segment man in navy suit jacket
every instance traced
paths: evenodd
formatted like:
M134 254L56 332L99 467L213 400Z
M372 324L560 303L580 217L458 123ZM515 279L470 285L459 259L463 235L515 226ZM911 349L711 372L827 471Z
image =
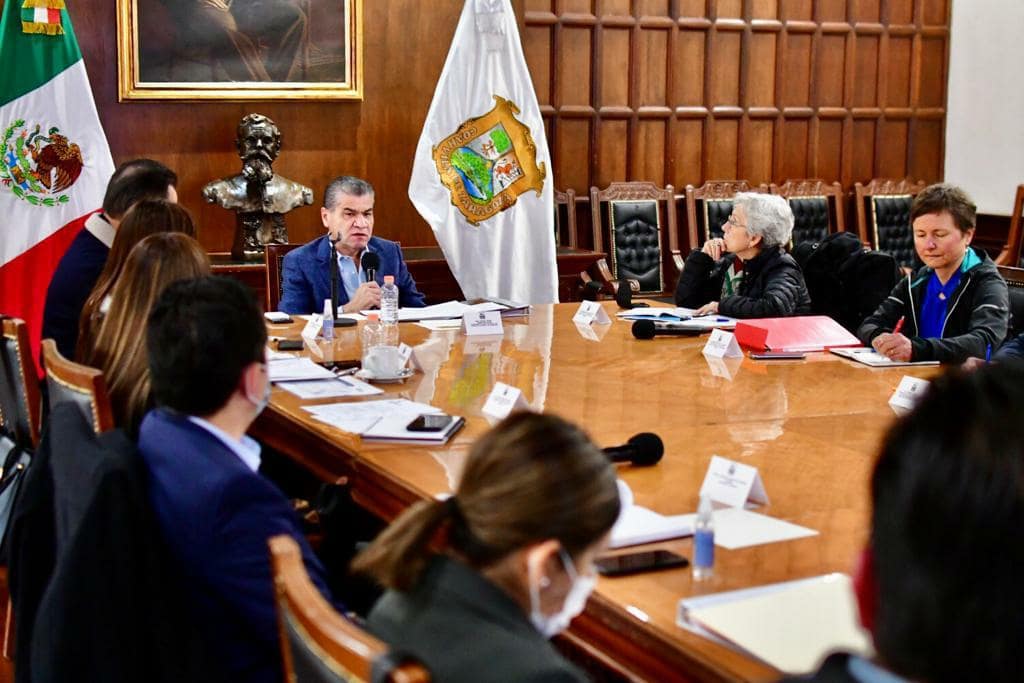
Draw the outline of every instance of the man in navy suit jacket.
M421 307L426 304L407 268L399 244L373 236L375 191L367 181L349 176L342 176L332 181L325 191L321 217L329 233L287 254L283 260L282 295L278 308L282 311L293 314L320 313L323 309L324 301L331 298L331 274L332 260L339 271L338 300L339 312L355 312L379 306L383 276L392 275L399 290L399 307ZM380 263L372 280L362 270L362 256L368 251L379 255Z
M138 446L147 468L149 493L160 528L190 590L190 606L196 625L223 669L217 673L226 681L281 681L282 670L267 540L274 535L288 534L299 544L309 577L329 600L323 568L306 542L291 506L280 490L257 472L260 462L260 446L244 433L265 405L271 388L265 358L266 331L257 303L244 285L226 278L208 277L171 284L159 299L148 320L147 341L152 388L158 407L143 418Z
M101 211L90 216L57 265L48 288L44 308L42 338L54 338L59 350L66 358L73 359L77 342L81 312L106 263L120 221L132 206L143 199L165 199L176 203L176 174L161 163L146 158L126 162L117 168L108 183Z

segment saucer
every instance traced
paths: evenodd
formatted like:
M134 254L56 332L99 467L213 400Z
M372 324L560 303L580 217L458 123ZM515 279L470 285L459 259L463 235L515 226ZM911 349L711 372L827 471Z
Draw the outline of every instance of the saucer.
M414 371L410 368L403 368L397 375L388 377L379 377L364 369L361 369L354 374L356 378L374 383L379 383L383 384L392 383L399 383L404 381L413 375Z

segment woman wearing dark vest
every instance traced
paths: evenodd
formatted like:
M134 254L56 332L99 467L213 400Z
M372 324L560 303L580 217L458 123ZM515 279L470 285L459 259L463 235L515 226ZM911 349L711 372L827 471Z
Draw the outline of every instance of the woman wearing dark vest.
M423 501L409 508L355 560L353 570L371 575L388 589L369 615L369 629L399 652L410 654L427 666L435 680L448 682L584 681L587 677L556 652L547 639L566 628L573 617L582 610L595 583L593 559L603 547L620 510L615 471L609 460L580 429L557 417L525 412L512 415L478 440L472 448L455 495L443 501Z
M718 313L735 318L754 318L802 315L810 312L810 299L800 266L784 249L790 240L794 222L792 210L782 197L757 193L738 193L733 200L733 211L723 226L724 237L710 239L698 250L693 251L687 258L677 286L675 301L677 305L698 310L698 314Z
M924 266L898 283L891 293L858 329L858 337L881 354L898 361L937 361L959 363L971 356L986 358L1001 345L1007 332L1009 310L1007 286L993 262L983 253L969 247L975 231L976 207L968 195L960 188L945 183L927 187L915 197L911 210L911 220L916 251Z

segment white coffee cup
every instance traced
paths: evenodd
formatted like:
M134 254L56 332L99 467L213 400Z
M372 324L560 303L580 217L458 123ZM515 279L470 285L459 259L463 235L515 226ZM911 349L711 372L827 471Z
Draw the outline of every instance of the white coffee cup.
M404 367L405 363L398 348L394 346L381 345L370 347L365 353L362 360L362 368L375 378L386 379L397 377Z

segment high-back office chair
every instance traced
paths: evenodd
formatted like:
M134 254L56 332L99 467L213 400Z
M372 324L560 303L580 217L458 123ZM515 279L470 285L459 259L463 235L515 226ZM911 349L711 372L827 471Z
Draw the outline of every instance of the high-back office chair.
M607 268L607 263L599 265L599 271L606 280L605 285L613 294L619 281L636 281L639 286L632 288L640 294L659 295L673 291L683 262L679 251L674 189L670 185L660 188L649 182L613 182L604 191L592 186L590 194L594 251L605 252L606 246L612 266Z
M115 427L109 394L102 371L66 359L58 350L55 342L51 338L42 341L42 356L46 374L49 404L51 411L56 405L67 402L75 404L93 427L97 434L111 430Z
M1024 268L1005 266L999 266L998 268L1008 287L1010 311L1010 324L1007 339L1011 339L1024 332Z
M918 263L911 227L910 212L914 197L928 185L924 182L907 179L873 179L866 185L855 183L855 202L859 236L863 243L872 245L874 249L892 255L901 268L915 268Z
M2 345L0 349L0 414L2 418L3 430L16 446L33 451L39 443L42 408L40 389L31 357L27 327L23 320L6 318L2 322Z
M1024 244L1024 183L1017 186L1014 206L1009 229L1007 242L995 261L997 265L1004 265L1024 268L1024 254L1022 254L1022 244Z
M556 244L576 248L578 243L576 213L576 198L575 191L570 188L563 192L558 190L554 190L555 216L555 234Z
M266 311L277 311L282 294L282 286L283 258L289 252L304 245L301 243L288 243L284 244L265 244L266 296Z
M393 657L385 644L336 612L309 579L297 543L286 534L270 538L269 544L286 681L301 683L340 683L354 681L364 682L425 683L431 679L424 666L409 660Z
M687 185L685 190L689 243L690 250L698 249L709 239L722 237L724 233L723 225L732 212L732 199L738 192L767 192L768 188L764 183L753 188L747 180L711 180L698 187Z
M819 179L804 179L800 180L788 180L782 185L770 184L770 192L786 198L794 214L794 226L790 247L806 242L816 243L821 241L831 233L845 231L844 218L844 196L841 185L837 182L827 183Z

